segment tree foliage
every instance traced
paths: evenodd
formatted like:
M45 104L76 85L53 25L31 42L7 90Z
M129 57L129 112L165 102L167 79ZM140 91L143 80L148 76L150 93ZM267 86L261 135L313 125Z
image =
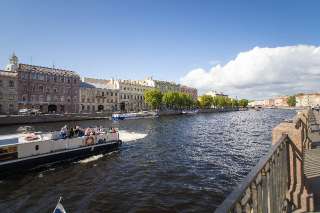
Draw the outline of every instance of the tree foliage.
M287 104L291 107L297 106L296 105L296 97L294 96L289 96L287 102Z
M199 104L200 108L208 108L212 106L213 104L213 97L209 95L202 95L204 96L200 96L199 99Z
M240 100L239 101L239 106L242 107L247 107L249 102L247 99L242 99Z
M144 95L145 103L149 105L152 109L158 109L160 107L162 99L162 94L159 90L155 89L150 89L152 90L146 90L144 93Z
M170 92L162 93L159 91L155 92L151 92L155 90L147 90L145 93L145 101L148 105L153 106L158 106L152 108L157 108L161 106L161 105L167 107L165 108L174 109L182 109L191 108L195 106L196 104L191 95L186 93L176 92Z
M238 100L230 98L226 96L217 96L213 97L209 95L204 95L199 97L199 101L198 103L199 107L204 108L209 108L214 107L218 108L229 107L246 107L248 104L248 100L244 99Z

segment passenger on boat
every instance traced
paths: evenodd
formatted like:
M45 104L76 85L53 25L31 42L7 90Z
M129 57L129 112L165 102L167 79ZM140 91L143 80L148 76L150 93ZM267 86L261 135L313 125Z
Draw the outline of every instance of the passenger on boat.
M84 136L85 134L84 135L84 130L78 126L76 126L75 132L75 136L80 137Z
M60 136L63 140L64 139L67 137L68 132L67 125L66 125L62 127L60 131Z
M90 128L86 128L85 132L85 136L95 135L95 131L94 130Z
M74 130L71 126L69 133L69 138L73 138L75 134Z

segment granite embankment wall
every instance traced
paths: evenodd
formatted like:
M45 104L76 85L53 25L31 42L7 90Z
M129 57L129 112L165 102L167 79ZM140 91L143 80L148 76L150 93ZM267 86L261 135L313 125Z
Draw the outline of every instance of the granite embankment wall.
M86 114L82 114L78 113L80 114L51 114L29 115L16 115L0 116L0 126L14 125L21 124L46 123L54 122L73 121L89 120L100 119L110 119L111 117L111 113L102 113ZM226 108L222 109L200 109L199 113L211 113L224 112L237 111L240 109L236 108ZM181 114L183 110L166 110L164 111L160 111L159 114L160 116L177 115Z
M0 126L14 125L19 124L24 124L43 123L57 122L68 121L79 121L83 120L104 119L110 119L111 113L102 113L100 114L54 114L34 115L16 115L0 116Z
M243 110L247 110L248 109L231 108L222 108L224 109L220 108L218 109L216 108L212 108L208 109L201 109L200 108L199 113L210 113L227 112ZM163 110L165 111L160 111L159 114L160 116L173 115L177 115L182 114L182 110Z

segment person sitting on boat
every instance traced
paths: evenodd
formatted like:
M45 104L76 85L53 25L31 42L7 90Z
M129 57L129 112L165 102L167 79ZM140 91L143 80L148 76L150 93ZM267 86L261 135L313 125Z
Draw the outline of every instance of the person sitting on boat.
M85 136L90 136L92 131L92 129L90 128L86 128L85 131Z
M71 126L69 133L69 138L70 138L74 137L75 133L73 128Z
M67 126L68 125L66 125L62 127L60 131L60 135L62 139L65 139L67 136L68 131Z
M81 137L85 135L84 130L78 126L76 126L75 133L75 134L77 137Z

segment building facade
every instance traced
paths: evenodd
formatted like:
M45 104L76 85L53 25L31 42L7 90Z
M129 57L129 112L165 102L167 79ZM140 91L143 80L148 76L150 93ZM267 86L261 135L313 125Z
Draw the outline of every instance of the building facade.
M288 96L282 96L278 97L275 97L274 100L274 106L279 107L287 107L289 106L287 102L288 100Z
M114 91L116 91L117 95L117 106L116 110L125 111L135 111L146 110L149 108L148 107L144 100L144 93L147 89L151 89L152 87L145 85L142 81L128 80L118 80L110 79L112 80L107 80L88 78L83 78L83 82L97 84L101 85L100 88L105 87Z
M17 73L14 71L1 71L0 69L0 114L16 114L17 112Z
M268 99L264 100L264 106L270 107L274 107L275 106L275 102L274 99L270 98L272 99Z
M18 63L18 58L14 55L10 58L10 63L6 66L6 71L11 72L17 72L17 99L18 109L37 109L44 113L74 113L79 111L79 91L80 79L79 75L72 71L31 65Z
M198 93L196 88L194 88L182 85L180 87L180 92L185 93L191 95L194 101L196 101L198 97Z
M227 97L229 96L221 92L213 91L209 91L204 94L207 95L214 97L218 96L223 97Z
M118 111L119 106L118 101L119 100L118 96L119 92L118 90L113 88L109 88L108 85L96 83L90 83L82 81L80 84L80 112L109 112Z
M296 97L296 106L299 107L311 107L315 106L320 105L320 93L311 93L307 94L298 94L294 97Z
M180 85L175 83L175 82L162 81L158 80L153 80L153 78L151 77L149 77L144 80L140 81L141 83L149 87L158 89L159 90L163 93L168 92L180 92Z

